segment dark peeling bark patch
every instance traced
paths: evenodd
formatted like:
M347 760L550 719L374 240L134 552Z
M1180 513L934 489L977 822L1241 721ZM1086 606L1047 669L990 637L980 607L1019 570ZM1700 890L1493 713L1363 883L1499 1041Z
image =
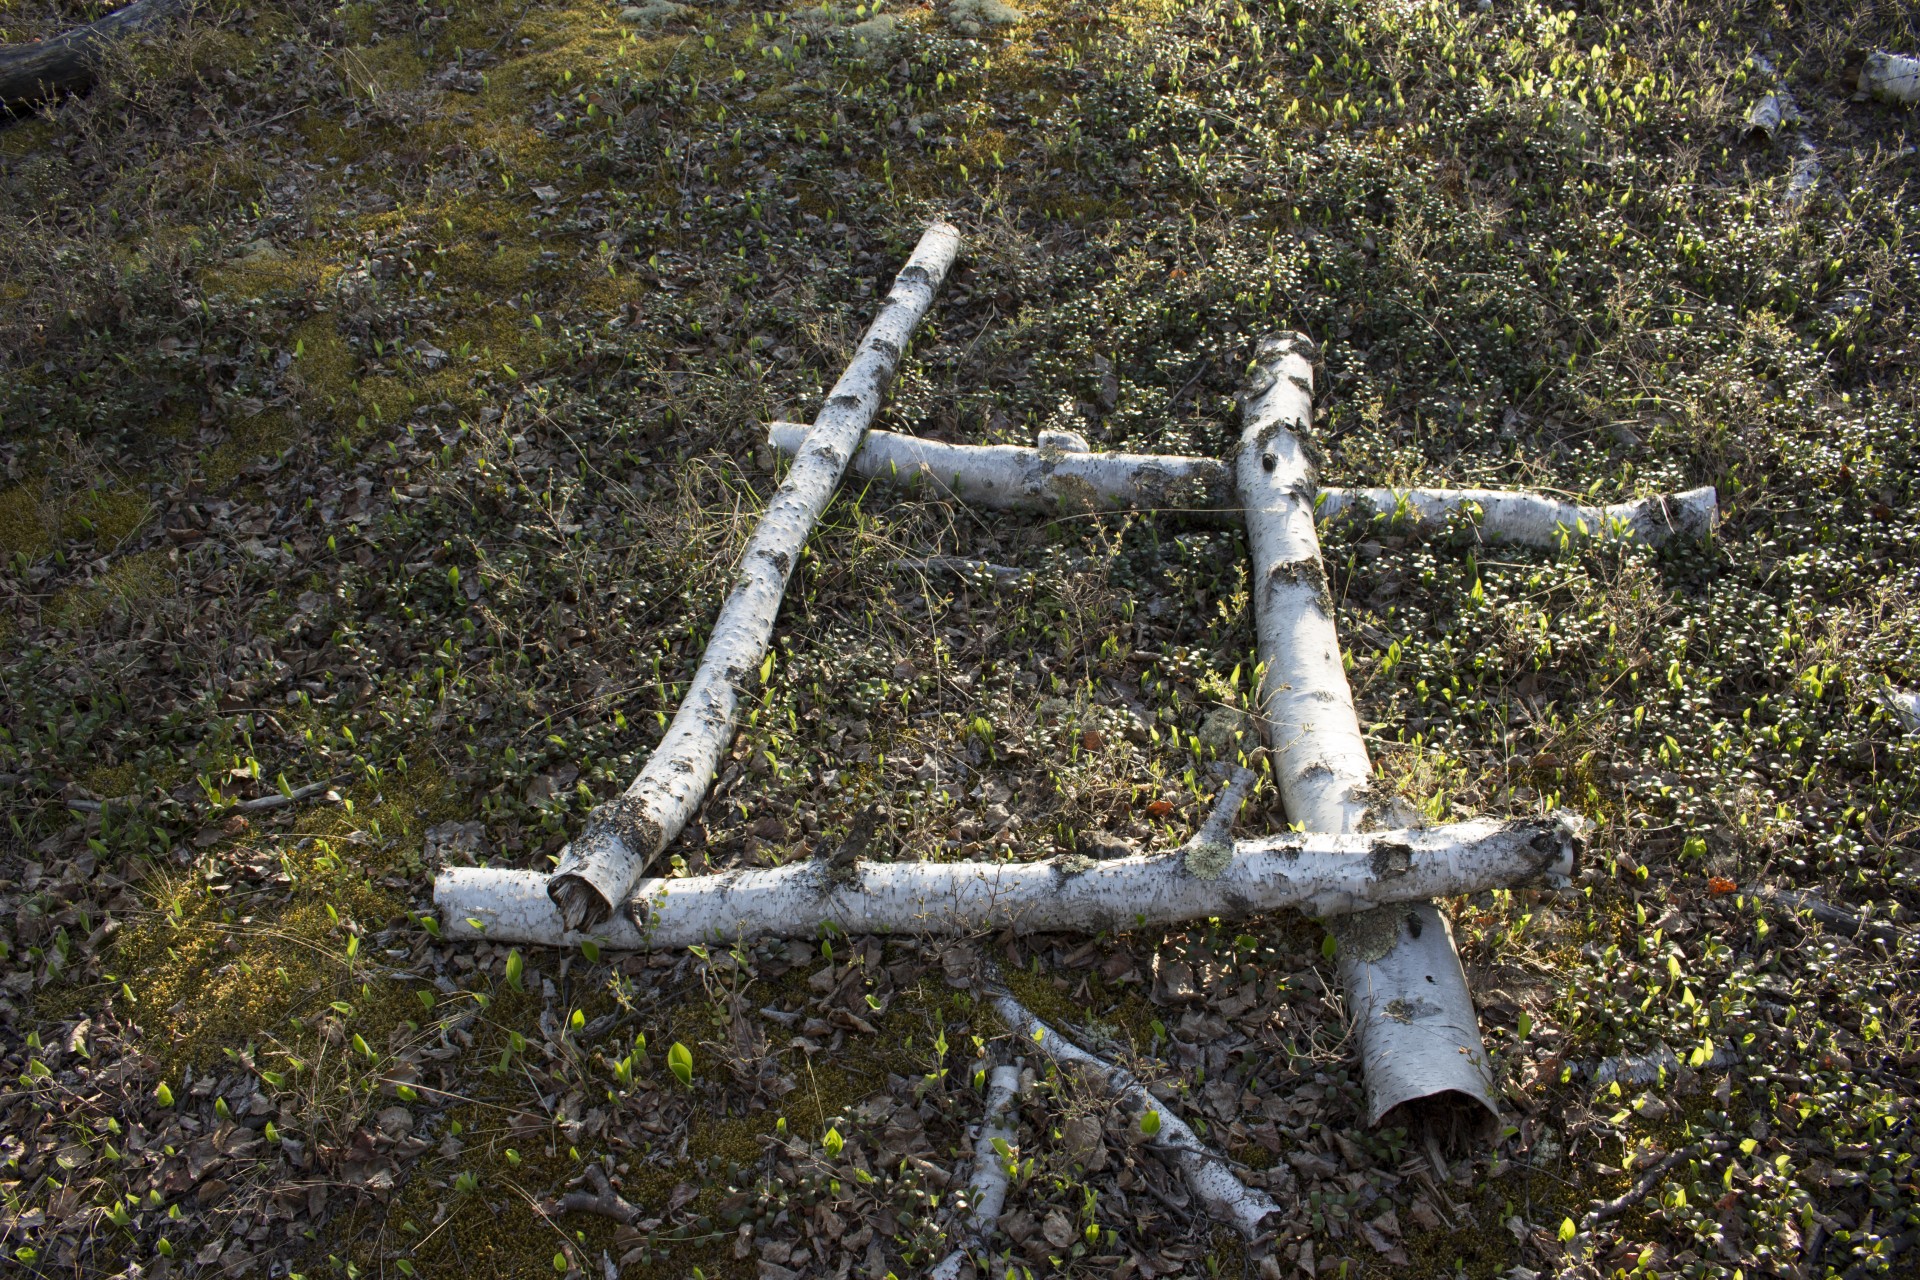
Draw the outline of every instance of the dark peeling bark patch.
M1333 604L1324 568L1318 557L1277 563L1268 572L1269 587L1306 585L1312 590L1316 604L1326 616L1332 616Z
M870 340L870 349L881 353L889 365L897 363L901 353L901 349L899 345L887 339L876 337Z
M1400 842L1381 841L1374 846L1369 857L1369 867L1372 875L1382 879L1403 876L1412 870L1412 849L1410 845Z
M578 855L603 844L610 838L617 839L644 861L651 858L662 843L663 829L648 813L644 801L631 794L624 794L595 807L590 813L581 834L575 842Z
M833 396L828 402L829 407L848 409L858 408L862 403L862 398L858 395L846 393Z
M936 282L933 276L925 267L917 265L908 265L896 276L896 288L902 284L918 284L930 286Z
M1326 762L1316 760L1308 764L1299 771L1296 777L1300 782L1333 776L1333 770Z

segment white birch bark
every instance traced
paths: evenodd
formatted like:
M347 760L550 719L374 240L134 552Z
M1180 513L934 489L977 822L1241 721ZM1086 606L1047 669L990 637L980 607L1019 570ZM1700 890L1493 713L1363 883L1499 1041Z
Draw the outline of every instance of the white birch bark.
M805 447L769 503L745 551L738 580L721 609L700 664L667 731L626 793L594 810L580 836L568 845L547 889L569 926L587 928L606 919L628 896L650 860L682 830L705 797L718 762L733 734L740 687L762 662L791 570L882 400L911 334L927 310L959 247L959 232L942 222L927 229L815 421ZM450 912L464 913L458 901L449 901Z
M982 1123L974 1142L974 1160L970 1183L972 1193L965 1245L949 1253L932 1271L930 1280L957 1280L971 1243L984 1238L990 1232L1003 1209L1009 1185L1009 1177L1005 1158L1000 1155L996 1142L1014 1148L1017 1134L1007 1118L1020 1091L1020 1070L1010 1065L999 1065L990 1073Z
M1718 513L1716 489L1705 486L1669 495L1658 495L1596 507L1519 490L1424 488L1398 489L1375 487L1320 490L1317 516L1324 521L1344 515L1366 518L1374 514L1401 515L1420 531L1443 530L1453 513L1470 506L1479 508L1474 518L1482 538L1545 548L1557 547L1563 538L1581 539L1615 533L1655 546L1674 536L1699 537L1713 529Z
M1298 433L1311 430L1313 346L1303 334L1279 334L1261 339L1242 399L1243 434L1235 465L1236 483L1247 520L1261 679L1258 705L1273 753L1276 778L1290 818L1311 832L1357 832L1379 825L1384 809L1371 793L1371 768L1344 672L1331 599L1313 520L1317 475ZM1474 1007L1448 930L1432 904L1417 901L1335 922L1340 971L1365 1068L1370 1125L1405 1103L1457 1095L1497 1116Z
M950 444L872 430L853 460L853 469L863 476L949 495L983 508L1052 514L1085 510L1177 509L1212 514L1238 514L1239 500L1226 464L1206 458ZM1525 491L1476 488L1323 488L1318 491L1316 518L1323 521L1346 515L1401 514L1422 532L1443 529L1454 512L1473 505L1482 537L1546 548L1558 547L1562 538L1595 537L1614 532L1655 545L1674 535L1698 536L1711 530L1718 514L1716 491L1711 486L1602 506L1577 503ZM769 442L782 454L796 454L810 429L806 424L775 422L769 425Z
M1217 1221L1230 1225L1249 1241L1261 1237L1266 1219L1280 1208L1265 1192L1248 1188L1234 1173L1226 1160L1201 1142L1184 1120L1153 1097L1131 1073L1094 1055L1065 1038L1003 990L990 990L985 998L1011 1030L1017 1044L1030 1045L1058 1064L1077 1068L1084 1076L1118 1099L1136 1119L1150 1110L1160 1121L1154 1144L1173 1155L1190 1188Z
M1892 103L1910 106L1920 102L1920 57L1900 55L1885 51L1877 51L1868 55L1859 77L1859 88L1864 94Z
M993 509L1055 515L1095 511L1165 509L1215 511L1232 508L1231 476L1218 460L1192 457L1086 452L1083 440L1069 433L1050 433L1040 447L1001 445L956 445L888 432L870 432L852 464L858 474ZM804 424L775 422L769 425L769 441L780 453L795 454L810 436Z
M1211 827L1179 850L1096 861L1075 854L1032 862L891 863L862 861L841 869L814 859L781 867L640 882L630 908L586 932L569 929L544 891L544 878L534 871L450 866L438 875L435 892L445 933L452 938L538 945L575 945L590 939L610 949L659 949L770 938L816 938L829 925L848 934L956 935L1009 929L1017 933L1126 931L1208 918L1236 919L1291 908L1322 917L1495 888L1558 882L1572 873L1583 832L1578 819L1563 814L1552 820L1476 821L1416 830L1313 834L1292 832L1229 844Z

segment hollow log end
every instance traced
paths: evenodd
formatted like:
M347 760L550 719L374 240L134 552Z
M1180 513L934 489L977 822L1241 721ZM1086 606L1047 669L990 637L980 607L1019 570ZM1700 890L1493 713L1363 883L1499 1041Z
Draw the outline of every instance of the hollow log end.
M612 905L583 877L570 873L559 873L550 878L547 887L548 896L556 905L566 929L577 932L593 928L611 917L613 910Z
M1445 1089L1436 1093L1407 1099L1388 1106L1370 1117L1370 1127L1378 1128L1387 1123L1406 1129L1410 1135L1431 1134L1449 1155L1463 1155L1493 1137L1499 1121L1499 1113L1484 1096L1458 1089Z

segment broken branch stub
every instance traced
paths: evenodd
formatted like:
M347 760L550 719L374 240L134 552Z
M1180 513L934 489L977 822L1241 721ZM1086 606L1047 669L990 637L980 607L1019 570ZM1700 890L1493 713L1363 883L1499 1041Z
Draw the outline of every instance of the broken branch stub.
M604 921L629 894L650 860L682 830L705 797L718 762L733 734L740 688L762 662L791 570L881 403L912 332L926 312L960 245L959 232L940 222L926 230L848 366L827 397L803 449L769 503L744 553L737 582L721 609L700 664L668 730L627 792L593 810L582 833L566 849L547 889L570 928L590 927Z
M590 940L612 949L663 949L769 938L815 938L826 925L849 934L963 935L1007 929L1016 933L1124 931L1209 918L1235 919L1289 908L1323 916L1531 883L1555 883L1572 873L1581 836L1579 820L1566 816L1550 821L1476 821L1419 830L1329 834L1289 833L1226 845L1198 839L1180 850L1097 861L1075 854L1027 863L857 863L843 869L817 859L775 868L641 881L629 910L604 922ZM547 895L538 872L449 866L435 881L444 927L449 937L541 945L579 945L589 935L568 927Z
M1290 818L1311 832L1355 832L1381 825L1383 813L1371 794L1371 768L1344 670L1331 599L1313 520L1317 474L1298 433L1311 430L1314 346L1303 334L1283 333L1261 338L1242 396L1243 432L1235 467L1252 560L1257 647L1262 670L1257 706L1272 749L1276 779ZM1372 909L1335 925L1342 980L1361 1050L1371 1125L1409 1102L1450 1109L1462 1101L1485 1119L1498 1117L1475 1012L1449 932L1431 903L1417 901Z
M965 501L969 506L1055 515L1088 510L1177 510L1206 515L1238 515L1240 504L1229 467L1216 459L1171 455L1142 455L996 445L956 445L877 430L868 433L851 466L860 475ZM1709 486L1596 507L1527 492L1471 488L1321 488L1314 518L1393 516L1426 533L1443 529L1454 512L1472 509L1481 537L1552 549L1564 538L1598 537L1615 531L1655 546L1671 536L1700 536L1711 530L1718 516L1716 489ZM810 429L806 424L776 421L768 425L768 442L783 455L797 454Z

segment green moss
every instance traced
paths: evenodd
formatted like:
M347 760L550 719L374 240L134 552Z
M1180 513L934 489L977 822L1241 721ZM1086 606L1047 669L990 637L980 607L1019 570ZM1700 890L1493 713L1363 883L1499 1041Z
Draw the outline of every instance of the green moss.
M122 557L94 581L63 588L47 605L45 617L53 624L77 631L91 629L117 609L131 610L140 604L172 595L176 589L167 553L161 549Z
M299 437L299 427L289 414L278 410L269 410L237 422L230 428L227 438L207 455L204 465L204 481L212 488L228 486L251 463L274 456L294 445Z
M0 491L0 551L9 557L22 554L31 559L44 554L52 548L53 535L43 514L41 504L42 482L34 481Z

